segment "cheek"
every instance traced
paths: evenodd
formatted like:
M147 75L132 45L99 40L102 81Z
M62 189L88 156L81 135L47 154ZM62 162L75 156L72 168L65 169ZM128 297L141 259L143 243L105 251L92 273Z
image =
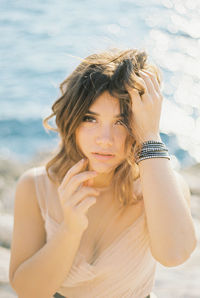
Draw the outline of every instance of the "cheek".
M126 139L128 135L127 131L124 129L120 129L122 130L118 130L115 135L116 143L121 149L124 149L125 145Z
M77 133L79 137L80 139L81 137L81 139L86 137L91 138L97 134L97 128L94 126L85 124L85 125L80 126L78 130L77 129Z
M90 141L92 137L92 133L91 129L89 129L85 127L82 127L78 128L75 134L76 138L76 142L79 147L83 149L87 148Z

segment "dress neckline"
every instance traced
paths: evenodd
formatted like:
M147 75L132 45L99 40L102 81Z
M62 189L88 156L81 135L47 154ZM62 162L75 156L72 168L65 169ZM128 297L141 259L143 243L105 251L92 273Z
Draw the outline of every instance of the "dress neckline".
M108 245L97 257L92 264L86 261L86 263L90 266L95 266L99 261L101 259L107 254L108 254L111 249L112 252L113 247L117 245L118 243L122 241L127 234L141 222L145 215L144 209L142 213L132 224L131 224L122 231L113 241L113 242ZM77 252L82 255L79 251Z
M142 220L145 216L145 213L144 208L142 212L139 216L134 222L127 227L109 244L97 257L92 264L85 260L86 263L90 266L95 266L99 261L108 251L112 250L114 246L124 238L131 229L136 227ZM56 226L61 225L55 219L51 217L47 210L46 214L45 215L46 219L51 222ZM98 191L104 192L110 189L112 185L111 183L111 185L104 187L97 187L94 189L100 190ZM85 259L85 256L78 250L77 254L82 255Z
M145 212L143 209L143 211L139 217L131 224L126 228L114 239L112 243L107 246L97 257L92 264L85 260L85 255L83 254L78 250L77 255L82 256L83 259L84 257L85 262L86 264L87 262L88 266L95 267L100 260L101 259L111 250L112 250L114 246L118 244L129 232L131 230L137 226L137 224L139 224L145 216ZM51 221L51 222L57 226L60 224L48 214L48 211L46 214L46 218Z

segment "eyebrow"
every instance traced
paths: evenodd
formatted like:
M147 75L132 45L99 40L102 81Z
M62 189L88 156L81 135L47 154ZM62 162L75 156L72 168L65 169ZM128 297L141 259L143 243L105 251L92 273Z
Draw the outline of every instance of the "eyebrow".
M91 114L97 116L101 116L99 114L92 111L88 110L86 114ZM120 118L125 116L125 114L121 113L119 114L114 116L114 118Z

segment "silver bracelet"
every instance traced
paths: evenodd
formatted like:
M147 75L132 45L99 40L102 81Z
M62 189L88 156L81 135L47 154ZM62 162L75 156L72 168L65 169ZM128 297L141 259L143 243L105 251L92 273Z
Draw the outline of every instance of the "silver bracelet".
M142 160L152 158L166 158L170 160L170 156L168 152L168 148L166 146L163 142L153 141L155 140L150 140L143 143L136 149L135 156L135 160L137 164Z
M170 156L163 156L157 155L159 156L156 155L154 156L149 156L143 157L136 161L138 162L136 162L138 165L139 162L146 159L155 158L166 158L170 160Z

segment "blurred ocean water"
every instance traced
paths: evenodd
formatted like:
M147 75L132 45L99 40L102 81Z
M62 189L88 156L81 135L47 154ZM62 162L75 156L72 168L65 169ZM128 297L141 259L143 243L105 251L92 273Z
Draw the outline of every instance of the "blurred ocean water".
M47 133L42 125L42 119L51 113L51 106L60 94L58 88L59 84L79 63L79 57L83 58L93 52L112 47L145 49L149 55L150 60L158 65L163 73L163 85L162 90L164 98L161 120L161 137L168 146L175 166L182 167L190 165L200 161L200 0L126 0L94 1L84 0L68 1L54 0L44 1L36 0L31 2L24 0L0 0L0 33L1 38L0 53L0 144L0 157L5 158L14 158L25 161L37 152L56 148L59 140L55 133Z

